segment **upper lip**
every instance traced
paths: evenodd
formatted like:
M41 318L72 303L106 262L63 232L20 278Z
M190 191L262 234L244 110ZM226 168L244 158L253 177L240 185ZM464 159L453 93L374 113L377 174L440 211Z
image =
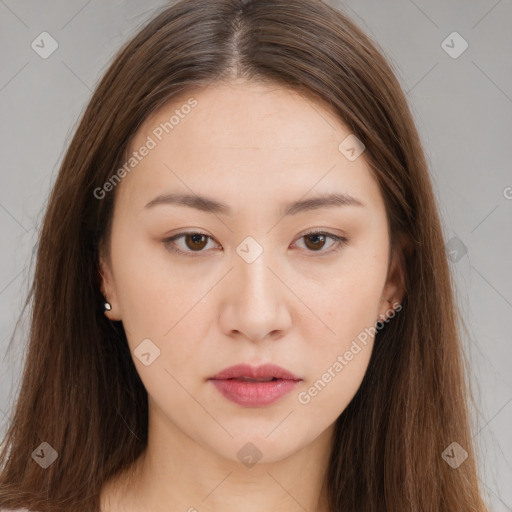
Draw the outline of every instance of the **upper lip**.
M254 367L248 364L240 364L226 368L214 376L210 377L210 379L217 380L225 380L227 379L243 377L255 379L272 377L280 379L294 380L298 381L302 379L294 374L279 366L271 364L266 364L256 367Z

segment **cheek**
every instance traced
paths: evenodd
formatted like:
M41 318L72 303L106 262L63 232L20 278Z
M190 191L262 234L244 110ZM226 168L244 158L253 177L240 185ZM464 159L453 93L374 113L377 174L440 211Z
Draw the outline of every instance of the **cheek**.
M130 253L120 259L117 271L118 295L122 310L123 324L134 363L149 394L158 397L158 401L175 405L181 401L185 404L191 400L180 385L192 390L199 380L208 376L200 363L211 360L211 347L204 347L204 340L208 340L208 333L213 326L212 322L219 316L215 314L212 292L218 277L207 273L177 271L162 250L149 247ZM152 362L148 366L136 355L150 351ZM149 348L142 351L143 345ZM158 355L153 360L153 353Z
M333 420L345 409L357 391L367 370L373 347L375 328L382 292L386 277L387 259L370 251L366 253L362 251L347 259L338 275L329 280L328 286L323 290L322 299L318 298L320 294L310 292L308 304L322 321L319 328L311 331L302 339L309 340L310 345L305 348L308 354L309 366L308 379L297 398L300 404L312 412L318 407L318 414L322 413Z
M121 239L116 247L117 256L115 272L117 296L123 320L122 321L132 350L145 338L152 339L162 351L165 341L175 337L184 324L189 324L189 315L193 312L195 304L206 291L201 292L202 287L176 272L173 271L161 248L144 243L133 243L134 247L126 251Z
M302 296L308 297L307 304L318 316L323 334L321 344L317 353L322 356L345 348L350 345L351 340L356 337L367 328L374 326L378 316L379 307L386 278L387 266L387 260L385 250L378 254L373 251L355 250L347 255L329 278L322 279L322 283L317 282L313 290L306 285L302 292ZM318 348L318 336L312 338Z
M308 353L308 367L307 378L297 394L297 401L313 418L318 414L324 424L330 424L344 411L358 390L366 373L373 348L375 319L373 314L368 312L375 308L368 305L377 302L375 297L366 297L364 293L356 298L352 295L349 301L331 301L330 307L339 309L339 314L328 316L328 322L333 332L325 330L322 336L310 334L311 345L304 350ZM338 293L338 297L342 297L345 290Z
M339 351L317 368L318 372L316 376L304 383L303 387L297 392L296 401L299 413L305 417L312 418L318 418L316 424L312 424L310 428L322 429L333 423L347 407L357 392L366 373L371 353L372 343L368 343L366 346L356 342L348 351ZM346 359L349 352L351 359Z

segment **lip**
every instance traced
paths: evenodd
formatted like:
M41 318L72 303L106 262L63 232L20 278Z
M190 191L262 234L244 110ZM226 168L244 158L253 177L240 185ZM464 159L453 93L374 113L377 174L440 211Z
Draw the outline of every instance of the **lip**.
M248 364L240 364L226 368L217 374L209 378L218 380L227 379L231 379L243 377L252 378L269 378L271 377L281 379L294 380L298 381L302 379L285 369L279 366L271 364L266 364L256 367L254 367Z
M225 398L239 405L250 407L260 407L272 404L281 399L290 392L302 379L285 369L276 365L268 364L257 367L253 367L246 364L242 364L229 367L212 377L208 379ZM244 381L243 379L267 379L271 378L274 380L268 381Z

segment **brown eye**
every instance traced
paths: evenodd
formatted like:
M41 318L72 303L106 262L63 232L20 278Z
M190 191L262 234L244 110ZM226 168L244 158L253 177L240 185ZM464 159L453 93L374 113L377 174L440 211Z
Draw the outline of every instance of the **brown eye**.
M316 234L310 234L303 236L306 241L306 245L309 249L316 250L322 249L325 244L326 239L326 235L322 234L318 234L314 233Z
M184 235L184 240L187 247L192 250L201 250L206 246L208 237L206 235L194 233Z
M195 256L194 252L198 255L206 251L204 249L212 238L206 234L193 232L184 232L186 233L181 233L170 238L163 240L165 247L170 250L179 254L183 254ZM180 244L176 243L183 238L183 242Z
M347 238L336 235L326 232L313 231L305 234L300 237L299 240L304 240L304 244L308 252L319 253L319 255L325 255L333 253L340 249L348 242ZM323 249L326 247L326 242L329 238L332 241L331 244L327 245L327 249Z
M164 246L169 250L182 255L197 256L207 252L205 249L209 241L214 241L213 238L203 233L193 232L184 232L167 239L163 240ZM314 231L301 236L298 240L305 240L305 244L307 252L314 253L321 255L333 253L339 250L348 242L347 238L325 232L320 232ZM326 250L324 250L328 238L332 241ZM180 245L177 243L181 238L185 242Z

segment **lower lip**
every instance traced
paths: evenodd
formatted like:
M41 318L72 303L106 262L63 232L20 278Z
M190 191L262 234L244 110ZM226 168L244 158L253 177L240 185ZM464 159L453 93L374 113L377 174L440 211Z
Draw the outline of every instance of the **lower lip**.
M277 401L289 393L300 381L284 379L280 379L264 382L252 382L223 379L211 379L212 382L224 397L239 405L251 407L259 407L268 405Z

